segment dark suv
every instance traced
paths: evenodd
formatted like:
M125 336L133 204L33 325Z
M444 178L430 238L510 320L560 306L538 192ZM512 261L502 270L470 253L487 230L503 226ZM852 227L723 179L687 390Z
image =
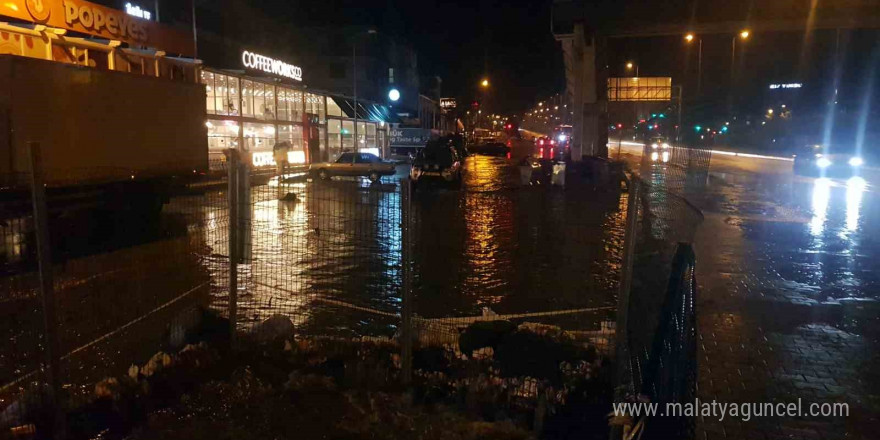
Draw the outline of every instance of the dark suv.
M442 139L429 141L425 147L417 155L413 162L410 175L415 184L419 184L424 181L437 181L451 183L456 186L460 186L462 178L462 159L454 147Z

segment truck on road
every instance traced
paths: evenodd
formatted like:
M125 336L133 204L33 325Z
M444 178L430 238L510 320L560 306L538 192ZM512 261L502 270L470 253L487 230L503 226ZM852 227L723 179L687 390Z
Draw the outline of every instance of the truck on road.
M60 212L81 207L99 206L106 209L141 214L157 214L169 197L174 187L204 173L208 166L205 90L203 85L11 55L0 55L0 202L4 216L15 215L15 206L28 210L28 203L21 204L31 170L29 147L31 142L40 144L43 171L50 211Z

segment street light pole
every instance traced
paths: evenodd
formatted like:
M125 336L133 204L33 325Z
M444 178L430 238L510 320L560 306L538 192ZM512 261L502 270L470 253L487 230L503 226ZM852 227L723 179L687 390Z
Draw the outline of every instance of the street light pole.
M700 38L698 42L698 76L697 93L699 97L701 95L702 69L702 38Z
M358 99L357 86L358 82L357 77L357 60L356 49L359 37L363 35L372 35L377 33L376 29L368 29L366 34L356 34L352 44L353 84L353 90L354 112L353 116L354 120L354 136L355 152L359 152L360 148L358 134Z
M357 83L357 60L356 55L357 37L352 46L353 78L353 90L354 112L353 116L354 120L354 151L359 152L358 133L358 106Z

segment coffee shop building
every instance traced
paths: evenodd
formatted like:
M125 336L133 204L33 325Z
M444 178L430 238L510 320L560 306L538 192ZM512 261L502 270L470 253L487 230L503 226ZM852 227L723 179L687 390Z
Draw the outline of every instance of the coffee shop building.
M195 52L192 36L180 30L118 10L81 0L45 0L38 2L7 0L0 9L0 18L12 18L10 22L0 22L0 55L26 56L94 68L157 77L172 81L198 82L205 85L205 123L211 167L222 166L224 149L236 148L250 153L254 166L274 166L273 145L286 141L291 145L287 158L293 165L332 160L343 151L363 151L383 156L387 155L390 126L394 119L388 106L325 91L313 90L303 83L303 70L297 66L247 50L240 51L238 65L228 69L203 66L202 61L191 58ZM181 56L168 56L165 51Z

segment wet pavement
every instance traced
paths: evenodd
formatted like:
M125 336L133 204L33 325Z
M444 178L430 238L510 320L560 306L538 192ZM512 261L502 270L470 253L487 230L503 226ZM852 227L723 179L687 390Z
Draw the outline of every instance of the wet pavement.
M771 439L876 438L880 423L880 358L877 353L880 330L880 265L880 203L876 170L866 170L860 178L806 178L792 175L790 161L713 155L706 193L691 199L706 215L695 239L699 288L697 310L700 340L698 397L703 401L788 403L802 401L804 412L811 403L843 402L849 405L849 417L753 417L747 422L730 416L721 421L706 416L698 421L698 438Z

